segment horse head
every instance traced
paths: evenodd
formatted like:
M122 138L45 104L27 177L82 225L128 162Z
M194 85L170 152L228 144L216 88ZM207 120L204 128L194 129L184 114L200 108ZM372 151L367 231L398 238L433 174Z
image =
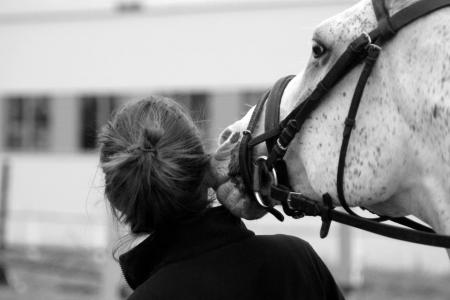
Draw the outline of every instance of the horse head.
M400 30L395 37L382 45L382 50L365 87L346 155L343 185L345 197L350 206L364 206L378 213L391 216L402 216L412 214L431 224L436 231L450 235L450 108L450 8L446 8L423 17ZM358 64L328 92L319 106L310 114L290 145L285 156L291 185L294 190L320 202L323 193L329 193L333 199L337 199L336 176L344 123L362 66ZM312 51L305 70L293 78L286 88L281 99L280 118L284 118L310 95L314 88L330 69L349 44L363 32L369 32L377 26L377 20L370 0L362 0L347 10L325 21L316 27L312 39ZM213 163L218 180L217 192L219 200L235 214L248 219L260 218L266 212L255 203L250 201L243 187L237 157L237 147L251 115L253 107L244 117L224 130L219 139L219 146ZM386 0L385 5L391 15L415 1ZM264 115L259 118L254 135L264 131ZM255 157L267 153L264 146L254 148Z

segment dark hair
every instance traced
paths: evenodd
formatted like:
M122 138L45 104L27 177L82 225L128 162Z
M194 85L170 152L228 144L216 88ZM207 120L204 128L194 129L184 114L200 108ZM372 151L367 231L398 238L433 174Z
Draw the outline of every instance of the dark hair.
M105 176L105 194L117 219L129 225L133 233L151 233L160 227L173 225L184 219L201 214L209 204L207 197L207 188L204 182L206 170L209 163L209 156L205 154L199 132L191 118L178 103L168 98L153 96L146 99L125 105L114 115L112 120L103 128L99 136L101 166Z

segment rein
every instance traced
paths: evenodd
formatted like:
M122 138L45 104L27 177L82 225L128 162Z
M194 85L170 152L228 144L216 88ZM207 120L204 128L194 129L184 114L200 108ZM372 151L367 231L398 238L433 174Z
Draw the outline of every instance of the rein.
M450 236L438 235L430 228L405 217L395 218L380 216L373 218L366 218L359 215L350 208L345 199L343 186L346 155L351 134L355 124L355 120L366 83L380 54L381 45L393 37L402 28L422 17L444 7L450 6L450 0L422 0L403 9L390 17L383 0L371 0L379 26L369 33L363 33L351 43L308 97L280 122L279 117L281 99L285 88L294 76L287 76L277 81L272 89L266 93L255 108L247 128L244 132L239 149L239 164L241 168L241 175L251 200L256 202L281 221L284 219L283 215L273 207L273 200L280 202L286 215L296 218L307 216L320 216L322 220L320 235L323 238L327 236L331 222L335 221L388 237L416 243L439 247L450 248ZM327 193L322 196L323 204L292 190L289 184L286 164L283 158L291 142L302 127L307 118L320 104L325 95L351 70L360 63L364 64L353 95L347 116L345 120L337 173L337 190L339 203L347 213L336 211L333 206L331 196ZM266 108L265 133L252 138L252 133L265 106ZM268 157L259 157L253 162L252 151L255 146L265 142L269 154ZM412 228L410 229L379 223L388 220Z

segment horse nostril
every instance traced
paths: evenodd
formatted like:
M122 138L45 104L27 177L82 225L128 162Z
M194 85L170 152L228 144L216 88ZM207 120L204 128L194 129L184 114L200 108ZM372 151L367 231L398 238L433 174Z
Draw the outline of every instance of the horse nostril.
M225 129L220 135L219 140L219 145L221 145L227 141L230 136L231 136L232 132L229 128Z

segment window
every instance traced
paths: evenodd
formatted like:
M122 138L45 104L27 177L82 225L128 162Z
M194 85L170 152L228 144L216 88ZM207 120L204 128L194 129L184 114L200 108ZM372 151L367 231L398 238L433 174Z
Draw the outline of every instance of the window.
M81 119L80 126L80 147L84 150L94 150L97 146L97 135L101 127L110 119L113 112L118 107L118 97L114 96L83 96L81 99L81 111L80 115Z
M97 146L97 136L100 129L110 119L113 112L117 109L121 102L119 97L115 96L108 96L88 95L81 97L80 102L80 148L84 150L94 150ZM205 124L208 115L207 104L208 95L203 93L165 93L165 95L177 101L189 110L194 120L199 127L202 138L207 138L207 124Z
M4 141L5 149L10 150L47 150L50 146L50 101L48 97L42 96L37 97L29 96L16 96L6 99L5 108L5 125L4 123L5 132Z
M187 108L200 131L202 138L207 138L208 134L208 124L209 119L208 102L208 94L204 93L176 93L168 94L164 94L164 95L175 100L186 108Z

